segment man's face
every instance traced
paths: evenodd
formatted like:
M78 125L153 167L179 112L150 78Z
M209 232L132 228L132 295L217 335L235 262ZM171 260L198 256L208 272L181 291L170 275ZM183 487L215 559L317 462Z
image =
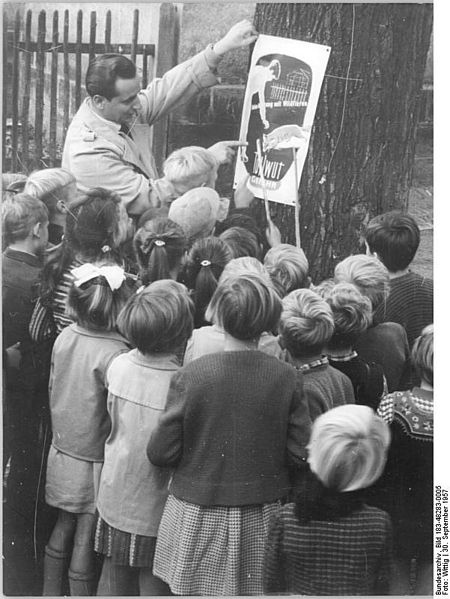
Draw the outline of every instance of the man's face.
M105 119L121 124L126 124L130 126L136 118L141 108L140 102L137 95L141 88L139 78L137 77L131 79L126 79L118 78L115 83L116 96L109 100L104 100L102 115Z

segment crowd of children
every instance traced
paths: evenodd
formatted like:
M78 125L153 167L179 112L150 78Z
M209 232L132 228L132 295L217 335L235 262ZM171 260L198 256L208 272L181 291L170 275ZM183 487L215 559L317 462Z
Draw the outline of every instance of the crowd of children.
M353 255L336 265L333 278L312 282L305 251L283 242L274 226L265 239L250 214L248 191L236 189L234 205L214 191L218 165L206 149L191 147L175 151L164 163L164 176L177 195L131 220L118 195L97 187L79 195L73 175L62 169L48 169L8 181L2 206L3 256L4 477L6 503L44 522L42 557L35 555L42 595L76 595L252 595L269 594L344 595L432 593L433 283L408 270L419 244L419 229L410 215L395 211L370 220L366 233L367 254Z

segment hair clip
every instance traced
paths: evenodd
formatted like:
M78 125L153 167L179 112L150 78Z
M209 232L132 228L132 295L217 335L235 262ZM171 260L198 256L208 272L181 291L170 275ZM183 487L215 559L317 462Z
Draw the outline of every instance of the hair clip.
M161 247L167 245L164 243L166 242L160 239L156 239L158 240L154 240L156 241L154 242L156 246Z
M105 244L106 245L102 246L101 251L102 253L106 253L110 251L111 251L111 247L110 246Z
M208 260L204 260L202 261L201 262L201 266L207 267L211 265L211 262Z
M146 288L144 287L146 286L142 285L136 290L136 294L138 294L142 293L142 291Z

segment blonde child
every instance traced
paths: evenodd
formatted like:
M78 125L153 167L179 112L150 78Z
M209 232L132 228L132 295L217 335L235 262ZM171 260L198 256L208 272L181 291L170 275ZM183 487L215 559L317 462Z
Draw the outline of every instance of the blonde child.
M395 322L378 322L376 316L379 307L386 303L390 291L389 274L382 262L375 257L361 254L348 257L336 265L334 275L335 282L346 282L354 284L364 296L368 297L372 303L373 319L366 331L361 334L355 345L355 349L364 360L379 363L383 368L389 391L403 390L409 388L411 375L410 366L410 352L406 332L402 326Z
M413 367L420 381L420 385L411 390L389 394L382 400L377 413L391 426L392 440L385 472L378 489L384 499L380 505L390 513L393 521L394 536L395 576L393 586L394 595L409 594L412 590L415 595L433 595L433 438L434 420L433 385L433 344L434 332L433 325L428 325L414 343L412 351L412 361ZM415 569L415 589L411 589L411 573Z
M222 283L218 288L217 317L226 334L224 351L204 356L182 368L172 379L166 409L151 437L147 450L150 461L155 465L175 468L158 534L153 573L166 581L173 593L180 595L219 595L262 594L262 560L269 517L290 491L289 462L298 467L303 463L310 427L309 415L295 370L290 366L257 350L258 340L262 332L276 326L281 310L281 303L276 293L257 276L248 275Z
M96 534L96 551L104 555L103 567L97 594L104 596L128 594L134 583L138 583L141 595L162 595L168 592L166 585L152 574L153 558L158 527L166 499L170 471L155 467L147 460L146 451L149 435L156 426L165 406L170 380L179 367L176 355L192 331L193 321L193 306L185 286L172 280L161 280L151 284L130 299L119 316L118 326L135 348L130 352L119 356L112 362L107 374L108 396L108 410L111 420L111 432L105 447L105 461L101 477L97 507L99 512Z
M274 284L282 297L294 290L304 288L310 287L310 278L308 277L309 263L302 249L288 244L279 244L269 250L264 257L264 264L271 277Z
M382 397L387 391L387 387L382 366L373 362L367 362L360 357L354 348L361 335L367 330L372 320L372 306L370 300L361 294L355 286L349 283L337 283L327 280L314 289L328 302L333 314L334 322L334 332L327 345L326 352L330 365L339 370L350 378L354 389L355 403L369 406L376 410Z
M62 168L50 168L32 172L27 179L24 190L24 192L41 200L46 206L49 212L49 242L54 245L60 244L63 235L66 218L67 207L75 198L77 194L76 179L70 172Z
M212 153L207 149L197 146L187 146L172 152L163 164L163 169L164 179L172 186L174 193L173 199L182 195L191 189L205 186L214 189L219 165L218 161Z
M46 500L49 505L58 508L58 519L45 549L43 595L62 595L62 578L69 562L69 582L72 595L92 595L94 582L93 563L93 535L95 523L96 496L104 454L104 445L110 430L110 422L106 406L106 372L113 358L128 349L125 338L116 332L116 322L119 312L133 291L127 283L123 269L117 265L85 263L72 271L74 283L68 295L68 314L75 322L63 330L56 340L53 350L50 380L50 406L53 437L47 463Z
M283 311L281 316L279 329L280 343L287 351L288 360L304 377L304 392L308 402L312 422L322 413L334 407L354 402L354 393L352 384L349 378L338 370L330 366L328 359L323 353L334 332L334 321L331 309L325 300L309 289L298 289L288 294L283 300Z
M380 509L368 506L364 500L364 489L375 482L383 470L390 437L388 426L368 406L346 405L334 408L319 416L313 424L310 441L308 446L310 473L305 477L303 489L299 492L295 503L288 503L280 509L273 519L266 548L264 568L264 591L271 594L367 596L388 594L391 565L391 524L388 514Z

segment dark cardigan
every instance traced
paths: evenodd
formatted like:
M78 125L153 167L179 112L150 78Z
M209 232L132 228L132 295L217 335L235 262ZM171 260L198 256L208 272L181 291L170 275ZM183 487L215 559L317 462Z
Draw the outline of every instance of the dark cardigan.
M307 405L302 393L302 379L293 367L259 351L231 351L206 355L186 365L172 379L165 412L151 438L147 450L150 461L158 466L176 466L169 492L180 499L200 505L224 505L235 506L268 503L286 496L290 487L288 467L293 462L299 465L304 463L311 422Z

